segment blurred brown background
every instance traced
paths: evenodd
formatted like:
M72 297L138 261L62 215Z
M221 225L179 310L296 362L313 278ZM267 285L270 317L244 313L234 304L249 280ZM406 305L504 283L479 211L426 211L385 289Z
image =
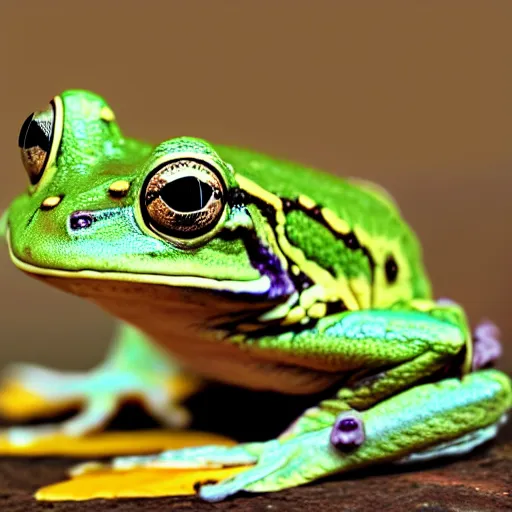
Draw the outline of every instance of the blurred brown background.
M17 152L17 133L25 117L65 88L89 88L108 98L125 132L157 142L177 135L194 135L214 141L246 146L323 168L337 174L360 176L380 182L397 198L405 214L421 237L437 295L450 297L464 303L474 323L486 315L500 324L508 351L503 366L512 371L511 259L512 243L512 53L512 2L504 1L365 2L280 0L140 1L89 0L85 2L1 0L0 5L0 95L2 99L0 130L0 210L7 206L11 198L26 186L27 180ZM0 363L21 359L72 368L85 368L100 360L112 328L111 321L92 305L52 289L23 275L10 263L5 246L0 252Z

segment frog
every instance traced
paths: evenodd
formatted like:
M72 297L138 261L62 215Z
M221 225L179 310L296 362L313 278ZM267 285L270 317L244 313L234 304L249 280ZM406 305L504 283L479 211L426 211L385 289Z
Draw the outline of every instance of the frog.
M227 446L214 445L168 450L155 454L117 457L106 463L87 462L72 469L78 475L108 468L117 470L160 467L199 468L247 466L245 470L219 482L202 484L198 491L200 498L214 503L241 492L274 492L313 482L321 478L379 464L406 464L465 454L496 436L512 404L511 378L492 366L501 352L497 328L487 321L472 332L463 307L453 301L434 298L419 241L390 194L378 185L359 178L342 178L321 170L249 150L180 135L156 144L124 136L111 107L101 96L86 90L67 90L54 97L46 108L29 115L18 134L21 158L29 179L28 188L12 201L1 220L1 231L13 263L23 272L61 290L90 300L115 317L119 327L105 361L87 373L67 373L28 364L13 365L6 373L26 389L38 393L54 412L70 401L83 404L77 415L60 423L6 428L10 441L23 445L56 433L79 438L104 427L126 399L136 397L148 413L163 424L183 428L191 419L181 402L207 379L254 390L308 396L328 389L329 395L307 409L276 438Z

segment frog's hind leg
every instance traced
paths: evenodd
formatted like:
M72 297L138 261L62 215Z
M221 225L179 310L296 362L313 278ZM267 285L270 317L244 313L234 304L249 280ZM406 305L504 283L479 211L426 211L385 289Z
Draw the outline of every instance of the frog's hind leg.
M158 467L178 468L219 467L248 464L253 464L235 476L215 484L201 487L200 496L207 501L218 501L240 491L261 492L275 491L304 484L320 478L374 464L413 459L413 453L418 460L449 454L464 453L494 436L500 423L512 404L512 391L509 376L494 370L484 370L467 375L463 379L451 378L438 382L416 386L356 414L351 424L364 425L365 435L361 442L353 443L351 449L340 450L333 442L333 432L343 424L339 415L333 414L329 422L324 414L321 422L305 421L299 432L263 443L251 443L234 447L205 447L171 451L148 457L117 458L109 467L115 470ZM103 464L88 464L75 469L75 475L105 469ZM342 418L347 419L347 411L342 411Z
M103 429L123 403L130 400L139 402L149 414L162 423L173 426L184 426L189 420L188 412L178 404L198 387L199 381L183 374L173 362L139 331L124 323L119 329L107 358L97 367L86 373L61 372L27 364L14 365L5 372L0 392L0 414L11 421L16 422L55 417L79 407L79 413L62 423L44 424L27 427L18 426L5 429L0 433L0 453L30 453L30 447L45 439L58 435L78 437Z
M414 453L396 461L395 464L405 465L431 461L432 460L447 457L459 457L467 454L496 437L499 430L508 420L507 414L504 414L498 421L486 427L478 429L453 440L439 444L428 449Z

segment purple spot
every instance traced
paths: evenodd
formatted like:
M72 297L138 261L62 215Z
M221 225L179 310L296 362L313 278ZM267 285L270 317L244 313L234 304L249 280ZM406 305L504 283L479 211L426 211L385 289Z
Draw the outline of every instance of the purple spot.
M286 298L293 294L296 290L294 284L289 275L283 268L279 259L269 248L262 244L255 234L253 233L244 237L244 243L252 265L263 276L267 276L270 281L270 288L266 294L267 299L273 299Z
M249 252L252 265L263 275L268 276L271 282L271 286L267 298L272 299L290 295L295 292L295 287L287 272L285 272L277 256L272 253L269 249L260 243L257 239L253 239Z
M92 224L94 219L92 214L87 212L81 211L77 211L70 215L70 229L75 230L84 229L90 227Z
M362 419L356 411L347 411L340 414L337 418L331 432L330 439L331 444L337 449L341 451L346 451L354 449L361 445L365 439L364 425Z
M474 340L473 349L473 358L472 363L473 371L484 367L497 360L502 355L502 347L499 339L500 337L500 332L496 325L489 321L484 321L475 328L473 335Z

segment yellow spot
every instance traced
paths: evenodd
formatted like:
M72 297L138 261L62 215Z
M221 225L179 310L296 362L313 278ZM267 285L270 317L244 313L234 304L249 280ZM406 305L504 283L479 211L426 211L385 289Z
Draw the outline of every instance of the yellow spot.
M290 311L284 320L283 319L282 325L287 325L294 324L299 322L305 317L306 313L306 312L303 307L299 306L296 306Z
M300 273L300 268L296 265L292 265L291 270L294 275L298 276Z
M276 211L282 210L282 203L281 199L277 196L269 192L257 184L241 175L237 174L236 178L241 188L253 195L259 198L265 202L273 206Z
M324 219L331 228L338 233L345 234L350 233L351 229L349 225L345 220L341 219L331 210L327 208L322 208L322 215Z
M115 120L115 115L111 108L107 106L105 106L101 109L100 113L100 117L103 121L107 122L111 122Z
M299 204L301 204L304 208L308 209L312 209L316 206L316 202L312 199L307 196L301 194L298 198Z
M75 477L69 480L46 486L38 490L35 495L36 499L40 501L79 501L97 499L142 498L188 495L196 494L195 485L203 483L224 480L248 469L249 465L229 468L191 469L149 469L119 470L103 469Z
M45 198L41 205L41 208L45 210L49 210L55 208L62 200L63 199L59 196L52 196Z
M312 318L322 318L326 315L327 311L327 307L325 303L316 303L308 309L308 316Z
M300 297L300 305L305 309L310 308L315 302L320 301L324 301L326 297L325 289L320 285L316 284L307 289L303 291Z
M131 184L129 181L123 180L119 180L114 182L109 186L109 191L110 195L117 198L118 197L124 197L128 192L130 188Z
M298 297L298 293L294 292L286 302L280 305L279 305L260 316L258 320L263 322L275 320L280 318L284 318L289 312L291 308L297 301Z

